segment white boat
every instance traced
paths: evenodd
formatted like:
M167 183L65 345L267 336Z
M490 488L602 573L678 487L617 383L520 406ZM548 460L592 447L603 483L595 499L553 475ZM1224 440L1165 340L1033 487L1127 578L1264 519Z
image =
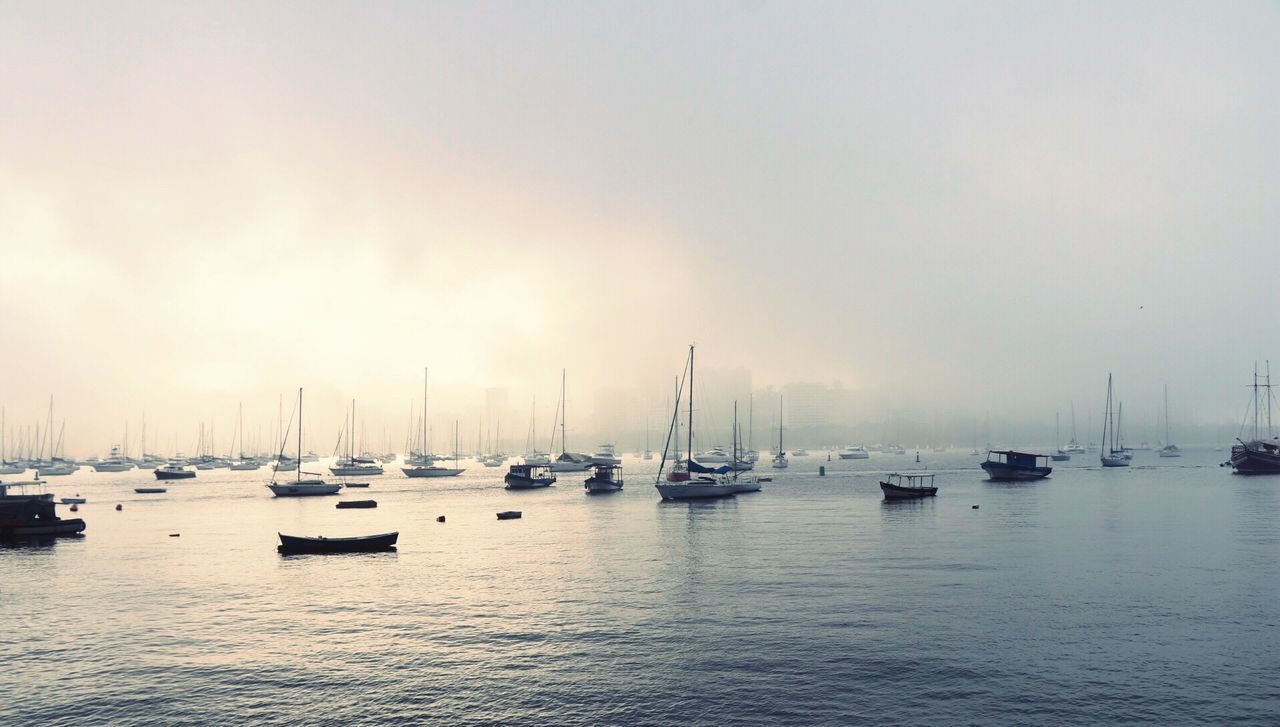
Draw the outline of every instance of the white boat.
M781 395L779 397L779 410L778 445L771 463L771 466L775 469L786 469L789 465L783 443L783 401Z
M356 403L353 398L351 409L350 424L349 429L344 421L344 434L347 445L347 454L335 460L328 469L333 476L350 477L363 477L378 476L384 474L382 466L369 458L355 455L354 436ZM297 458L301 459L301 452Z
M235 450L236 437L238 436L240 445L239 450L239 458L229 463L229 469L233 471L256 471L261 467L261 463L255 459L246 456L244 452L243 433L243 407L241 402L239 409L239 416L236 436L233 436L232 446L232 450Z
M551 460L548 453L535 451L527 453L523 456L523 460L524 464L534 466L545 466L550 464Z
M803 448L795 449L791 452L791 456L800 457L805 457L809 456L809 452Z
M328 483L319 478L302 480L300 470L295 480L291 482L279 482L274 479L266 485L276 497L296 497L329 495L338 493L342 488L341 483ZM298 455L301 459L301 434L303 390L299 388L298 402L299 430L297 437L298 443ZM282 452L277 459L283 458ZM283 450L284 441L280 445Z
M679 500L717 498L735 495L734 488L730 480L722 476L714 476L709 472L697 472L703 468L691 457L684 470L680 469L678 463L667 475L667 481L662 481L663 465L659 467L658 478L654 485L663 500ZM687 370L689 378L689 407L688 446L687 451L692 452L693 434L694 349L690 344ZM675 431L680 404L678 391L676 397L671 428L669 431ZM679 462L679 448L678 443L675 460ZM663 463L665 464L665 447ZM678 431L675 438L678 442Z
M1112 378L1109 372L1106 405L1106 410L1104 418L1103 440L1104 448L1100 455L1100 461L1103 467L1126 467L1130 465L1131 454L1127 454L1119 443L1120 439L1118 432L1119 426L1112 418Z
M598 465L619 465L623 462L616 454L616 450L614 445L610 443L602 443L598 447L596 452L592 454L591 459L593 464Z
M0 406L0 475L15 475L24 474L28 468L26 463L21 461L11 461L6 459L5 446L5 433L6 429L4 408Z
M299 470L299 462L291 458L284 457L277 460L272 464L272 470L276 472L291 472Z
M880 451L887 454L902 455L906 453L905 448L897 444L890 444L882 447Z
M567 370L562 370L562 387L555 420L553 420L552 435L550 450L554 450L556 430L556 424L559 423L561 445L562 451L549 465L552 472L585 471L592 468L595 464L591 456L581 453L576 453L567 451L566 398Z
M444 467L433 464L437 458L432 455L423 455L417 464L407 464L401 468L404 475L410 478L428 478L451 477L459 475L466 469L457 467L458 456L457 437L457 423L455 423L454 467ZM424 392L421 425L421 452L428 452L427 402L428 369L424 367Z
M134 464L122 455L120 445L113 445L108 458L95 462L92 466L95 472L125 472L134 469Z
M1164 440L1165 444L1159 451L1159 456L1163 458L1174 458L1181 457L1181 451L1176 445L1171 443L1169 418L1168 409L1168 397L1167 384L1164 385L1164 398L1165 410L1164 415L1166 432Z
M868 459L870 454L864 446L851 446L841 450L838 454L839 458L843 460Z
M733 471L730 480L735 494L757 492L761 491L761 481L759 477L753 475L741 476L741 472L750 470L755 466L751 463L743 460L739 448L741 438L739 430L737 404L735 400L734 405L734 428L733 455L731 464Z
M694 460L706 464L723 464L731 461L730 455L726 453L723 447L717 445L707 451L698 453L694 456Z

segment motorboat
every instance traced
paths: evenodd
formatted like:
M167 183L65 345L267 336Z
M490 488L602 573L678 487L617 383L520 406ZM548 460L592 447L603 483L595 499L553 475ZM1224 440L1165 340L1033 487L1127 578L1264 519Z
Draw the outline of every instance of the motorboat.
M869 459L870 454L864 446L851 446L841 450L838 454L839 458L844 460Z
M280 457L273 463L271 468L275 472L293 472L298 470L299 466L298 461L288 457Z
M47 492L28 492L29 489L43 490L44 484L38 477L37 480L11 483L0 483L0 541L33 537L69 536L81 533L85 528L85 522L80 518L64 519L58 516L52 494Z
M618 491L623 488L624 482L622 475L622 468L620 464L597 464L592 475L584 481L584 486L587 492L592 494Z
M509 466L509 472L504 476L505 488L511 490L533 489L552 486L557 480L549 465L518 464Z
M604 443L599 445L596 452L592 454L591 458L592 464L599 465L621 465L621 459L617 456L615 446L610 443Z
M803 448L791 450L791 456L796 457L805 457L809 456L809 452Z
M278 533L281 542L277 549L281 554L326 554L372 552L393 550L398 540L398 532L352 537L340 537L332 538L324 536L311 537L286 535L282 533Z
M134 469L134 464L123 456L119 445L114 445L111 449L108 458L95 462L92 466L95 472L125 472Z
M981 466L992 481L1026 481L1046 478L1052 471L1052 467L1048 466L1048 457L1044 455L1006 450L991 450Z
M880 451L883 453L897 455L903 455L907 452L903 446L896 444L889 444L882 447Z
M913 499L935 496L938 488L934 485L934 474L904 474L892 473L879 483L886 500Z
M185 465L177 462L170 462L152 471L157 480L167 480L188 479L196 477L196 472L191 470L187 469Z
M535 466L548 466L552 463L549 454L544 452L533 451L525 454L523 457L524 464Z
M721 464L730 462L730 455L726 452L722 446L715 446L707 451L698 453L693 457L697 461L706 464Z

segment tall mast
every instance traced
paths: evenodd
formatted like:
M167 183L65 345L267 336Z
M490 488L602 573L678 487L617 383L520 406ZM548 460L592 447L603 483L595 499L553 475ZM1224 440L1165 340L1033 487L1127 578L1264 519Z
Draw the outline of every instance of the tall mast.
M426 414L427 408L428 386L429 368L424 366L424 389L422 415L423 417L423 424L421 433L422 439L422 444L421 453L424 463L427 452Z
M300 386L298 399L299 401L299 430L297 440L297 460L296 481L300 483L301 475L301 459L302 431L301 427L303 407L303 390ZM280 464L277 461L277 466Z
M783 396L779 395L779 441L778 450L779 456L785 455L783 448Z
M1165 446L1170 445L1170 431L1168 407L1168 397L1167 382L1164 386L1164 394L1165 414L1164 412L1166 428Z
M747 451L750 452L753 448L753 407L754 395L752 391L749 395L749 420L747 438Z
M689 361L690 375L689 413L688 436L688 445L687 454L690 462L692 462L693 454L693 444L692 446L693 433L694 367L694 345L690 344L690 357Z
M567 453L566 429L567 411L566 383L567 381L567 369L562 369L561 417L562 454Z

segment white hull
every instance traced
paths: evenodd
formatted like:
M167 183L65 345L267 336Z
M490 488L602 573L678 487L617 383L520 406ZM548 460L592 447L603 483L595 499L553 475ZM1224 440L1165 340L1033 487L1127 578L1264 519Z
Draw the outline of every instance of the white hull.
M1115 456L1109 457L1104 455L1099 458L1103 467L1126 467L1130 466L1130 459L1123 456Z
M298 469L298 462L288 462L286 463L275 463L272 468L274 472L292 472Z
M231 465L229 469L233 471L257 471L261 466L260 464L251 462L243 462L241 463L235 463Z
M130 463L100 463L93 465L94 472L123 472L130 471L135 467Z
M619 465L623 462L621 459L615 456L593 455L590 462L595 465Z
M276 497L295 497L328 495L338 493L342 486L340 483L309 482L305 481L292 483L271 483L267 485Z
M384 474L383 468L375 465L365 465L363 466L333 466L329 468L330 472L336 476L375 476Z
M713 498L731 496L736 493L732 484L724 483L690 481L673 483L669 482L654 485L664 500Z
M789 464L787 460L783 459L782 460L776 459L771 462L772 468L777 469L783 469L788 468Z
M581 463L577 462L565 462L557 461L550 464L551 471L556 472L561 472L584 471L592 468L594 465L591 461Z
M465 468L423 467L403 467L402 471L407 477L416 478L449 477L458 475L465 471Z
M757 481L740 481L742 480L732 483L732 486L735 494L740 493L760 492L761 488L761 484Z
M24 474L27 470L26 466L14 465L7 465L3 466L0 466L0 475L17 475Z

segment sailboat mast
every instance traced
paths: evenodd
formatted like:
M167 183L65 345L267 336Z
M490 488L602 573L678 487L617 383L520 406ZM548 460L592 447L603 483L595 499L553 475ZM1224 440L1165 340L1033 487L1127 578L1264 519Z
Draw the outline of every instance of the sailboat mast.
M301 477L301 459L302 431L301 427L303 408L303 390L300 386L298 399L299 403L299 430L297 440L297 458L296 481L300 483ZM276 465L279 466L279 460Z
M566 391L567 373L567 369L562 369L561 416L561 428L562 454L567 453L566 427L567 413L567 402Z
M689 365L690 371L690 384L688 422L688 444L687 455L691 464L693 460L693 447L692 442L693 436L694 374L694 345L691 344Z
M427 451L427 443L426 420L429 373L429 368L424 366L424 390L422 414L423 418L423 424L421 433L422 439L422 444L421 455L425 458Z
M784 454L783 445L783 396L779 395L779 438L778 451L780 456Z

